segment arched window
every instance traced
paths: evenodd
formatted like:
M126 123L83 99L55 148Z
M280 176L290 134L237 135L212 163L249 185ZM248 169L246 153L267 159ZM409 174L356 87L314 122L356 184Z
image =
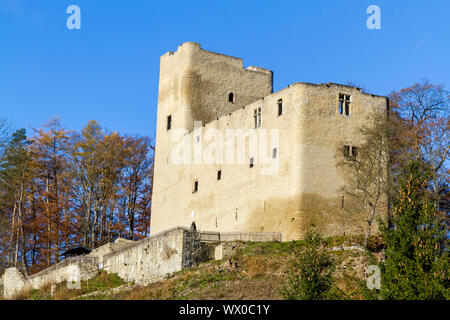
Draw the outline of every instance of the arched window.
M235 103L234 102L234 94L235 93L231 92L229 94L229 102Z

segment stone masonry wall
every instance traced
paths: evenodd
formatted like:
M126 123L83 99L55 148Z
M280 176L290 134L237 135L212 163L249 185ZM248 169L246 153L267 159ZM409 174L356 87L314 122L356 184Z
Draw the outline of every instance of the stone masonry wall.
M160 280L168 275L183 269L195 267L198 263L216 258L216 247L219 243L229 241L281 241L281 233L225 233L192 231L186 228L177 227L133 243L128 243L123 247L102 255L102 260L97 256L88 255L65 260L42 271L30 277L26 277L14 267L6 270L2 278L4 285L4 297L10 299L22 291L28 289L38 289L50 284L54 284L69 281L86 281L98 274L100 268L109 273L117 273L124 281L146 284Z
M79 257L77 258L65 260L42 271L29 277L24 276L17 268L10 268L6 269L2 277L3 285L4 283L3 297L9 300L22 291L30 289L38 289L50 284L56 284L68 281L73 282L89 280L98 274L98 259L87 257Z
M146 283L163 278L165 275L182 269L183 243L183 237L186 230L182 229L176 228L137 242L136 244L110 254L103 257L104 269L110 273L116 273L123 279L127 281L133 281L136 283Z

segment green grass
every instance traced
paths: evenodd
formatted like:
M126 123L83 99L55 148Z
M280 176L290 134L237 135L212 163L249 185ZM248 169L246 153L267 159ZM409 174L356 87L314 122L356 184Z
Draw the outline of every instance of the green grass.
M244 246L241 250L241 254L247 255L252 254L266 255L281 254L291 253L293 250L301 248L303 245L304 241L292 241L288 242L244 242Z
M67 288L67 283L60 283L54 287L53 297L51 294L51 286L46 286L38 290L34 289L30 291L28 295L30 300L45 300L58 299L65 300L77 297L83 295L98 291L102 291L118 287L127 283L116 274L108 274L105 272L101 272L96 276L89 280L81 282L81 289L71 289Z
M125 299L168 299L173 300L196 299L251 299L255 297L263 299L277 299L282 298L278 293L278 288L285 280L285 275L289 268L289 261L296 258L296 253L304 247L304 241L292 241L290 242L238 242L231 257L232 265L226 259L217 261L213 260L201 264L197 267L176 272L164 280L145 286L135 286L129 290L113 293L106 293L106 291L126 284L122 279L115 274L100 273L94 278L88 281L83 281L79 290L68 290L65 282L57 285L53 296L50 296L50 288L30 291L28 299L78 299L82 300ZM360 279L351 263L356 263L355 268L359 266L357 259L363 258L364 263L376 264L376 260L370 252L348 251L330 251L336 264L346 266L345 270L341 268L338 284L346 291L345 299L376 299L376 295L366 290L364 279ZM353 245L362 243L362 237L333 237L325 240L325 250L335 246L344 245ZM85 296L96 291L95 295Z

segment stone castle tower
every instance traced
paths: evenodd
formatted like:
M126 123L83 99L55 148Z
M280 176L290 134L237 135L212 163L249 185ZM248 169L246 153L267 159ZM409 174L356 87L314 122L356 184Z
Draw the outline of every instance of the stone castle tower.
M199 44L188 42L181 45L176 52L168 52L161 57L152 212L151 231L152 236L175 226L191 227L193 221L199 230L226 232L230 231L281 232L283 241L302 238L309 227L315 227L325 236L356 232L341 222L346 200L340 190L345 178L336 165L338 150L347 150L355 155L361 142L354 137L354 131L368 122L373 114L388 112L388 98L364 93L358 88L329 83L323 84L295 83L273 94L273 73L265 69L251 66L244 69L242 59L203 50Z

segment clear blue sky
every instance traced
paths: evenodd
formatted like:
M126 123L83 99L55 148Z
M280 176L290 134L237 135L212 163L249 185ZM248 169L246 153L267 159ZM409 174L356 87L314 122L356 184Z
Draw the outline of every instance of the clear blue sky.
M17 127L38 127L54 116L58 116L65 127L79 130L90 120L95 119L110 130L154 136L155 129L159 70L159 57L167 51L175 51L180 43L191 41L201 43L204 49L244 58L244 66L254 65L274 70L274 89L279 90L291 83L299 81L319 83L352 81L363 85L373 93L385 95L395 89L400 89L426 77L434 83L444 83L450 90L450 0L403 1L359 0L302 0L288 1L240 0L190 1L121 0L0 0L0 117L6 117ZM371 3L381 7L382 30L369 30L366 26L366 9ZM66 26L66 8L73 3L81 8L82 30L68 30Z

